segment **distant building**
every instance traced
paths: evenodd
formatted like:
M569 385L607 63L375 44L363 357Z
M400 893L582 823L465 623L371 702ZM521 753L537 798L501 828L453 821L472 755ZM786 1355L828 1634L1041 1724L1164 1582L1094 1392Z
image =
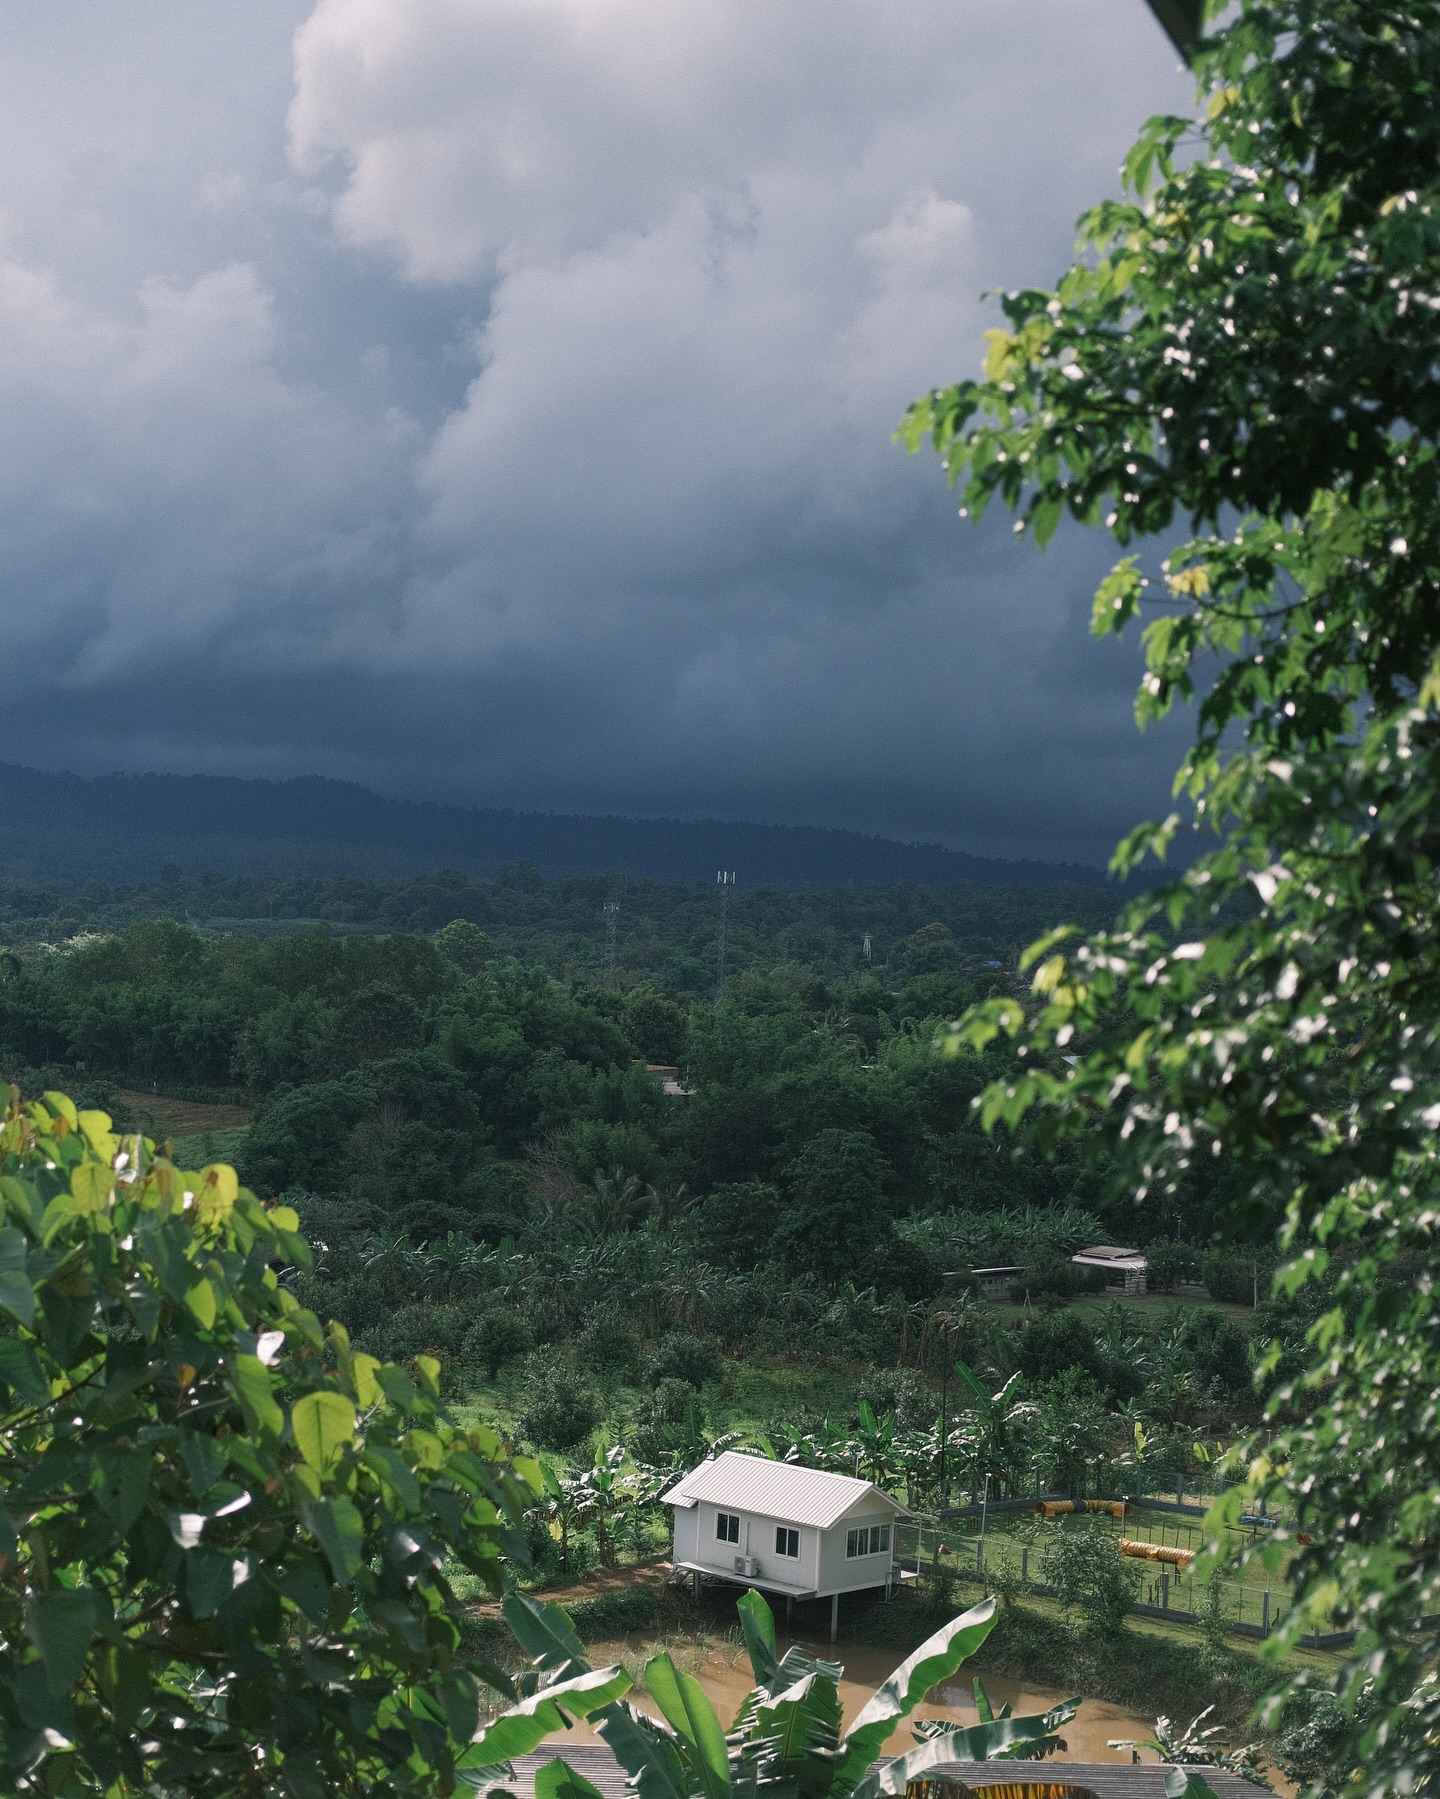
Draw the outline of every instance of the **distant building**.
M899 1580L894 1524L905 1508L869 1481L728 1450L687 1474L663 1496L674 1509L673 1567L691 1572L697 1584L706 1575L783 1594L789 1599L832 1596L832 1641L836 1630L839 1594L882 1587L888 1592Z
M1147 1259L1134 1248L1102 1245L1084 1249L1070 1258L1073 1264L1087 1268L1102 1268L1107 1274L1107 1292L1131 1295L1145 1295Z
M679 1066L646 1064L646 1072L660 1079L663 1092L671 1097L692 1097L693 1090L685 1087L681 1082Z
M1025 1268L1021 1265L972 1268L970 1272L983 1298L1008 1298L1011 1284L1025 1275Z

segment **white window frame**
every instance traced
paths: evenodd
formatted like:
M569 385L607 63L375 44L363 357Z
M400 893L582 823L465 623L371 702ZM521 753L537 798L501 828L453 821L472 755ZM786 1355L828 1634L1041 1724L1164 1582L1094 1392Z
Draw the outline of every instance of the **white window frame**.
M741 1520L740 1515L717 1510L716 1519L716 1540L721 1543L739 1545Z
M777 1557L798 1560L800 1554L798 1529L777 1524L775 1538L775 1553Z

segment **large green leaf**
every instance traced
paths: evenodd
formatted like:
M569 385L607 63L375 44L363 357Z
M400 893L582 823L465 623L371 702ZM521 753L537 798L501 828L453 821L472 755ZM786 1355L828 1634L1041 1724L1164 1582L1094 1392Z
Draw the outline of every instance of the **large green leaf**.
M1217 1799L1214 1791L1199 1774L1189 1767L1176 1767L1166 1772L1165 1791L1168 1799Z
M30 1406L44 1406L50 1399L50 1385L31 1346L16 1337L2 1337L0 1341L0 1377Z
M341 1394L332 1390L319 1390L304 1395L294 1403L291 1416L295 1442L307 1464L317 1472L323 1473L354 1439L356 1416L354 1406Z
M279 1438L283 1430L284 1417L274 1397L274 1381L265 1365L254 1354L240 1353L233 1357L233 1383L235 1393L251 1429L259 1435Z
M70 1692L78 1683L88 1655L90 1643L103 1614L101 1596L90 1587L71 1589L53 1587L33 1595L25 1607L25 1633L40 1651L50 1689L57 1694Z
M502 1616L522 1647L542 1672L571 1674L589 1670L590 1665L568 1615L556 1602L540 1603L525 1595L509 1594L501 1603Z
M537 1769L534 1779L535 1799L604 1799L600 1790L573 1769L559 1756Z
M594 1727L629 1775L640 1799L693 1799L700 1789L669 1734L657 1723L625 1704L616 1704L600 1718Z
M828 1792L831 1784L834 1751L837 1746L842 1713L836 1681L812 1672L794 1685L755 1707L752 1737L763 1746L766 1779L794 1781L800 1794L819 1796Z
M28 1240L21 1230L11 1226L0 1229L0 1306L28 1330L33 1327L35 1316L35 1294L26 1270L28 1254Z
M839 1799L851 1792L880 1752L897 1723L920 1703L931 1688L953 1675L960 1665L983 1644L995 1624L996 1602L988 1598L950 1622L921 1645L873 1694L843 1739L834 1790Z
M662 1653L646 1663L644 1676L646 1686L672 1728L689 1748L691 1763L706 1799L722 1799L730 1793L729 1759L723 1728L707 1696L695 1678L676 1669L668 1655Z
M305 1522L327 1556L336 1580L346 1585L358 1570L362 1559L364 1533L363 1518L351 1501L342 1497L315 1500L305 1507Z
M550 1735L570 1728L570 1715L587 1718L613 1704L634 1684L624 1668L612 1667L588 1672L545 1688L502 1713L481 1732L464 1756L464 1765L472 1767L493 1765L531 1752Z
M775 1652L775 1632L773 1615L767 1603L755 1589L749 1589L737 1602L737 1609L756 1685L768 1686L778 1672L779 1664Z
M905 1793L908 1784L956 1762L974 1762L1009 1758L1005 1752L1037 1743L1053 1735L1060 1722L1073 1715L1077 1702L1069 1702L1044 1714L996 1719L937 1735L919 1747L880 1766L864 1776L853 1789L851 1799L896 1799Z

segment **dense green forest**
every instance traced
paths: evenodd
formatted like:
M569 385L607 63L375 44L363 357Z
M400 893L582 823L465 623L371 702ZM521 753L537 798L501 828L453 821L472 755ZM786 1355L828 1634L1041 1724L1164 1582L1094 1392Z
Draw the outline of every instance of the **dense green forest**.
M940 1027L977 999L1017 989L1019 949L1058 914L1107 904L1095 891L912 887L737 891L728 902L726 989L717 1001L718 896L702 887L543 878L521 865L491 883L445 874L417 882L162 881L146 889L6 889L11 938L0 982L0 1069L28 1092L62 1085L128 1124L179 1137L165 1108L184 1099L207 1130L179 1146L187 1161L233 1160L247 1185L295 1204L321 1255L305 1299L392 1357L434 1351L468 1391L530 1352L528 1393L510 1396L533 1440L573 1444L607 1409L586 1379L607 1375L632 1411L631 1381L662 1395L631 1431L677 1429L693 1393L718 1373L721 1353L933 1372L937 1334L996 1379L1021 1371L1039 1396L1059 1379L1076 1414L1078 1381L1102 1413L1141 1398L1146 1359L1166 1368L1157 1418L1174 1431L1252 1408L1244 1337L1214 1312L1202 1326L1166 1324L1156 1353L1058 1306L1085 1286L1068 1255L1099 1238L1148 1244L1156 1285L1204 1278L1217 1299L1251 1299L1260 1260L1220 1244L1227 1194L1213 1177L1139 1209L1105 1164L1071 1148L1054 1161L981 1131L970 1103L1002 1065L985 1054L937 1055ZM1016 1296L1041 1307L1012 1320L980 1301L969 1269L1004 1262L1026 1269ZM904 1395L873 1391L883 1412Z

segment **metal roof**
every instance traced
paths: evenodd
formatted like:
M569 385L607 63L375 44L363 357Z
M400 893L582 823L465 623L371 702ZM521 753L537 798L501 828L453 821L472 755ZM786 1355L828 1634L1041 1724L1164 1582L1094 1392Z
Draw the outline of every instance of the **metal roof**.
M701 1464L663 1495L667 1503L687 1508L702 1500L790 1523L827 1528L866 1502L880 1502L898 1514L906 1508L869 1481L734 1451L727 1451Z

